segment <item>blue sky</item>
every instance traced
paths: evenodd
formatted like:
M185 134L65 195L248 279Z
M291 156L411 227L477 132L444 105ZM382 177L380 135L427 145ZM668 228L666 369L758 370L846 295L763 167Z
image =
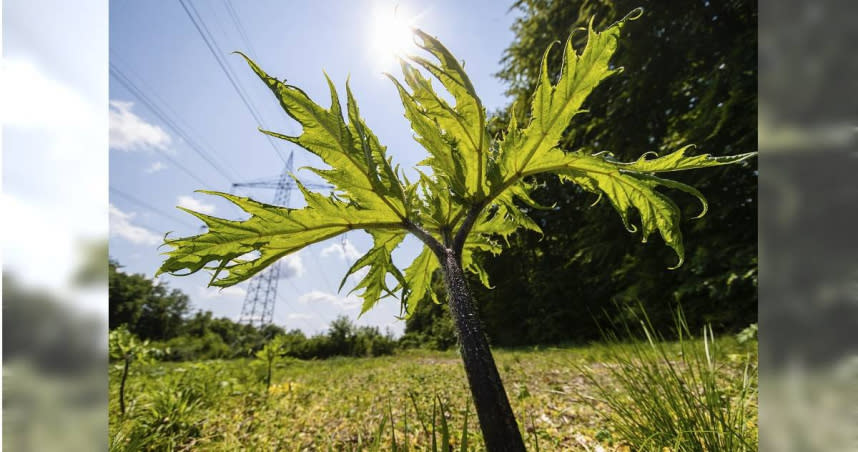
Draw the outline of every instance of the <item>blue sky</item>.
M239 96L179 1L113 1L110 5L110 61L117 73L131 81L163 114L157 115L112 75L110 79L110 254L130 272L152 276L162 260L157 248L165 231L178 235L197 234L199 221L173 207L179 204L226 218L241 218L241 211L219 199L193 192L199 188L229 191L233 182L277 176L284 167L281 157L294 151L296 167L319 164L319 159L287 142L272 142L255 130L260 124ZM396 3L389 1L252 1L184 1L186 7L212 36L217 53L222 55L248 101L266 128L296 135L300 126L285 115L270 92L232 51L241 50L252 55L268 73L300 87L325 106L328 98L323 69L343 94L347 77L364 116L396 162L409 169L422 159L426 152L413 140L394 87L381 73L387 70L398 76L397 67L381 48L396 39L379 37L379 16L392 16ZM412 18L417 26L438 37L462 60L489 112L505 106L504 87L494 76L504 49L514 39L510 27L515 17L505 2L489 1L398 2L397 17ZM309 247L286 259L273 322L310 333L321 332L340 313L357 320L359 301L346 293L355 282L351 281L337 294L339 282L352 262L370 246L369 236L360 232ZM161 276L161 280L189 295L196 309L211 310L215 315L239 318L246 285L220 290L205 287L209 276L202 273L187 277ZM388 328L400 335L405 324L397 319L399 302L385 299L376 308L360 318L357 323ZM416 240L405 241L393 258L404 268L420 250ZM270 202L272 191L238 189L237 193ZM304 182L321 182L307 170L296 173ZM300 195L293 193L291 207L301 207ZM192 142L185 140L168 122L177 126Z

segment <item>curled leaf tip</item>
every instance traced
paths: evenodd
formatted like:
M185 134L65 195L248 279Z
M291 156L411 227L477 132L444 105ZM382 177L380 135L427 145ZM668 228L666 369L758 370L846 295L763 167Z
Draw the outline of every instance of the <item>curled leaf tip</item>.
M691 218L692 219L700 219L705 216L708 211L708 203L704 198L700 197L698 197L698 199L701 203L701 212L697 215Z
M678 254L679 259L676 265L672 266L673 267L668 267L668 270L675 270L681 267L684 262L684 255L680 254Z
M174 231L166 231L163 237L163 243L162 243L155 249L159 250L163 247L169 245L171 241L172 240L168 239L169 234L173 232Z
M586 32L589 30L585 27L576 27L572 29L570 33L570 37L574 36L575 33L580 32Z
M621 21L633 21L639 19L643 15L645 11L643 7L637 7L628 13Z

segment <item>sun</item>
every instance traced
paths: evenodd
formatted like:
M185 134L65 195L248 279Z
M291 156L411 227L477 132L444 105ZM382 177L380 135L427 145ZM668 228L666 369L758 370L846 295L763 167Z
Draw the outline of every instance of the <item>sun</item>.
M391 68L397 63L397 58L411 52L415 49L412 30L415 26L416 17L410 15L400 7L391 8L378 6L373 10L371 30L372 39L371 46L371 51L379 66L385 71Z

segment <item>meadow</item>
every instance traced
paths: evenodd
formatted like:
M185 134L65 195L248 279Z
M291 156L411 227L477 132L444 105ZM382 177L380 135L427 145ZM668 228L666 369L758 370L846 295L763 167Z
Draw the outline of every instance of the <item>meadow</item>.
M315 360L277 359L269 389L265 383L266 365L260 360L246 359L133 365L126 389L127 411L123 417L119 412L117 396L121 366L111 365L110 438L111 450L414 450L484 450L461 361L457 353L409 349L386 357ZM551 451L648 450L756 450L756 341L738 341L733 337L718 338L718 347L710 341L616 343L584 346L495 350L495 358L529 450ZM647 436L630 444L628 430Z

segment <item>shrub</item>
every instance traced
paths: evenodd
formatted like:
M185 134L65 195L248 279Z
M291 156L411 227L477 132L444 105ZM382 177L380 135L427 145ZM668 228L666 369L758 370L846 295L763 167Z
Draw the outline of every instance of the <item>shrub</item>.
M157 346L163 350L163 359L170 361L185 361L202 360L221 359L229 357L231 354L230 346L224 342L220 335L210 331L206 331L202 336L189 336L185 335L176 337L167 341L158 343Z

